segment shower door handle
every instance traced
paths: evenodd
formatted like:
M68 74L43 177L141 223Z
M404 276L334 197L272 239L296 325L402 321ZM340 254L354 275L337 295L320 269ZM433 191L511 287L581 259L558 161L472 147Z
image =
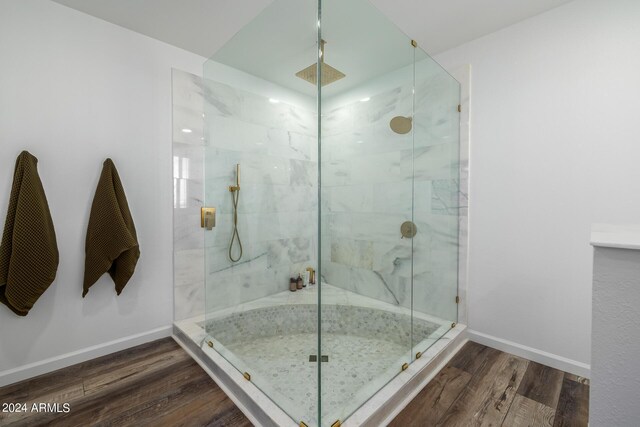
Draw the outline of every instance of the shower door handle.
M215 215L217 209L213 208L201 207L201 227L211 231L214 226L215 228Z

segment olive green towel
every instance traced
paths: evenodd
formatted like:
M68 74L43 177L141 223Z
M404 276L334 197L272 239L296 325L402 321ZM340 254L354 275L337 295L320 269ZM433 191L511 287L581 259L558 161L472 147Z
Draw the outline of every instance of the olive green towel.
M104 273L108 272L114 281L116 290L119 295L133 274L140 254L135 227L120 178L112 160L108 159L103 163L103 168L92 204L87 232L85 250L86 254L83 293L83 297L87 294L89 289Z
M20 316L26 316L35 303L55 279L59 258L55 232L44 190L37 171L37 158L24 150L17 158L9 204L0 250L0 301Z

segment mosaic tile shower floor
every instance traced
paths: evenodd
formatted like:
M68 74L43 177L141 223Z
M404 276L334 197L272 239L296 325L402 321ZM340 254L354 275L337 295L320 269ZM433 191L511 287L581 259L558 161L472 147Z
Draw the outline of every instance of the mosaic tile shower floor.
M271 388L281 394L281 398L276 403L292 416L299 415L299 419L316 424L312 414L317 414L317 362L309 362L309 356L317 352L317 334L297 334L284 336L271 337L233 344L226 347L253 370L252 376L256 374L268 381ZM371 384L395 364L400 372L399 360L410 358L409 348L383 339L331 334L323 334L323 355L329 356L328 362L322 362L322 374L323 420L332 420L337 419L346 402L356 401L358 391ZM255 383L260 386L260 381Z
M296 422L303 421L310 426L317 426L318 404L318 362L309 362L309 356L318 354L317 317L317 289L313 288L293 293L287 291L210 313L207 317L201 316L179 322L189 337L200 345L206 346L205 340L210 341L216 353L222 356L238 371L251 373L251 383ZM415 351L425 351L451 328L451 322L359 295L327 284L323 284L322 319L322 355L328 356L328 362L321 362L322 372L322 425L330 425L336 420L345 420L400 372L403 363L410 362Z

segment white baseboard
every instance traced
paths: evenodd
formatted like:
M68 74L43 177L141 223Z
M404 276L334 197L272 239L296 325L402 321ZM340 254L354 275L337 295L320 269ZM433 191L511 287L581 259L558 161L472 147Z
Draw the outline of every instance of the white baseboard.
M206 364L202 362L201 358L194 354L194 353L182 339L174 334L172 337L182 348L213 380L216 384L232 401L249 420L253 425L258 426L260 425L259 421L253 415L244 404L244 402L235 395L226 385Z
M4 386L40 375L109 354L158 339L168 337L172 335L172 326L170 325L119 339L75 351L58 356L4 371L0 371L0 387Z
M469 329L468 334L469 340L494 348L498 350L528 359L544 365L586 378L590 378L590 365L550 353L533 348L500 338L475 331Z

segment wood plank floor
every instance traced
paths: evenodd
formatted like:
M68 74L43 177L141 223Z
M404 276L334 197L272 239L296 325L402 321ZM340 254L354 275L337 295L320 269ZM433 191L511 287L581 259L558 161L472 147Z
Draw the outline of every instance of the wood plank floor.
M586 427L588 422L589 382L585 379L515 356L470 341L391 423L391 427L462 426L494 426L517 427L523 426Z
M0 403L26 403L30 410L32 403L70 403L70 413L0 413L0 426L193 426L251 426L250 422L212 380L172 339L168 338L129 349L5 387L0 389ZM390 424L395 427L464 426L586 426L588 417L588 380L474 343L469 342Z
M70 413L0 413L0 426L123 426L251 426L250 422L215 383L172 338L167 338L99 358L9 386L0 389L0 403L26 403L30 410L32 403L70 403Z

